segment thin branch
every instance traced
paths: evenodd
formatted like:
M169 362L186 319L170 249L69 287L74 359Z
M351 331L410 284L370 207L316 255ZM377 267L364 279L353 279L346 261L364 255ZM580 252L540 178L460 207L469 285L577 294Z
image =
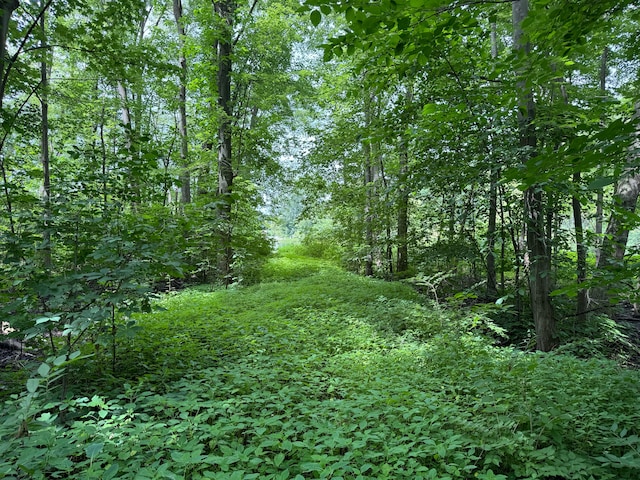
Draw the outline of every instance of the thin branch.
M4 93L5 87L7 83L8 77L13 65L17 60L20 55L23 51L28 40L36 26L38 26L41 18L51 5L54 0L48 0L47 2L40 11L38 15L30 26L22 39L21 43L9 62L6 70L4 74L0 83L0 97L4 97Z
M18 116L21 112L30 99L39 89L42 83L41 80L31 91L22 103L18 109L13 116L8 128L5 129L5 133L0 142L0 153L4 149L4 145L15 122Z
M242 26L236 37L232 42L232 46L235 47L240 38L244 32L246 25L246 21ZM255 8L256 7L259 0L254 0L249 12L249 18L252 15Z

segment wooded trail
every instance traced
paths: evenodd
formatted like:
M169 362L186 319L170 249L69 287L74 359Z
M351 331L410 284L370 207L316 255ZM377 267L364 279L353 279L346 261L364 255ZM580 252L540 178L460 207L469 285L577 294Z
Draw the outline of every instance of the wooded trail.
M640 379L637 372L621 370L611 362L579 359L561 354L524 353L510 348L495 348L481 327L483 319L469 317L470 311L453 311L425 301L407 285L352 275L327 262L291 255L279 255L264 268L264 282L253 286L211 291L192 289L164 296L156 312L136 316L138 334L120 343L116 373L107 375L107 367L73 370L73 400L64 402L67 418L60 424L46 414L58 407L44 407L33 420L31 436L18 439L8 434L15 405L3 413L0 472L20 477L18 468L71 478L305 479L310 478L374 479L529 479L634 479L640 472L640 440L638 434Z

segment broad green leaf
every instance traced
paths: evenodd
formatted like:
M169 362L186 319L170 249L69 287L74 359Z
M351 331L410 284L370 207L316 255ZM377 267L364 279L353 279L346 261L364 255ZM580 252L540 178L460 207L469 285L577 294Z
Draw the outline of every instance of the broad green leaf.
M103 449L104 445L104 443L98 442L99 443L94 443L90 444L85 448L85 452L87 456L91 459L95 458Z
M35 393L38 388L40 381L40 379L34 378L29 378L26 383L27 391L30 393Z
M102 480L110 480L115 477L119 470L119 464L115 461L104 473L102 478L104 479Z
M37 319L36 319L35 323L36 325L51 322L59 322L60 318L59 316L52 316L48 317L41 317Z
M321 22L322 18L322 13L318 10L313 10L310 15L310 19L312 24L317 27Z
M611 177L599 177L594 180L590 182L587 188L590 190L598 190L612 184L616 182L615 178Z
M435 113L437 110L437 105L432 103L429 103L424 106L422 110L423 115L429 115Z
M274 458L274 464L277 468L278 467L281 465L285 458L285 455L281 453L277 454L276 454Z
M81 351L76 351L69 354L69 359L72 360L76 359L77 358L81 355Z
M49 373L51 369L51 367L46 363L42 363L37 370L38 374L42 376L42 377L46 377Z
M66 355L61 355L57 357L52 362L54 366L59 366L66 362L67 358Z

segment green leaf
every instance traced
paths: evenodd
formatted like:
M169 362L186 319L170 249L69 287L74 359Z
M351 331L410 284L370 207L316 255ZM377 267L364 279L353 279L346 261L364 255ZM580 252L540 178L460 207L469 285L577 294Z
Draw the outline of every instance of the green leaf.
M66 362L66 355L60 355L53 360L53 365L55 366L59 366Z
M42 377L46 377L49 373L51 369L51 367L46 363L42 363L37 370L38 374L42 376Z
M351 23L355 21L357 17L354 9L350 6L349 5L346 9L344 14L347 21Z
M322 15L320 11L318 10L313 10L310 15L310 19L312 24L316 27L320 24L322 19Z
M411 21L410 17L406 16L402 17L400 17L397 21L397 26L398 30L405 30L409 29L411 22Z
M300 469L304 472L320 471L322 470L322 466L318 463L314 462L304 462L300 464Z
M606 186L613 184L616 180L612 177L599 177L595 179L586 187L590 190L598 190Z
M88 457L92 460L101 452L104 446L104 443L92 443L85 448L85 452Z
M50 322L55 322L53 323L59 322L60 318L59 316L51 316L49 317L41 317L36 319L35 322L36 325L41 324L49 323Z
M110 480L115 477L119 470L119 463L115 462L104 472L103 476L103 480Z
M29 378L26 383L27 391L30 393L35 393L38 388L40 381L40 379L34 378Z
M423 115L429 115L435 113L437 110L437 105L432 103L431 103L424 105L422 112Z

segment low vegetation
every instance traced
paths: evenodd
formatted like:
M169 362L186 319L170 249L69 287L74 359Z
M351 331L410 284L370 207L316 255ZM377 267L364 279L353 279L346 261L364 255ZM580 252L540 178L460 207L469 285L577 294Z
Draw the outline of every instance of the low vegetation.
M129 479L320 479L634 479L640 477L640 404L640 375L604 359L585 360L561 353L530 353L495 345L494 337L502 333L484 314L471 308L447 309L423 298L407 285L364 278L343 271L326 261L304 257L289 248L265 266L261 285L213 291L194 289L163 296L153 313L135 315L137 334L119 340L115 366L108 352L83 350L77 359L39 367L24 391L6 402L0 421L0 478Z

